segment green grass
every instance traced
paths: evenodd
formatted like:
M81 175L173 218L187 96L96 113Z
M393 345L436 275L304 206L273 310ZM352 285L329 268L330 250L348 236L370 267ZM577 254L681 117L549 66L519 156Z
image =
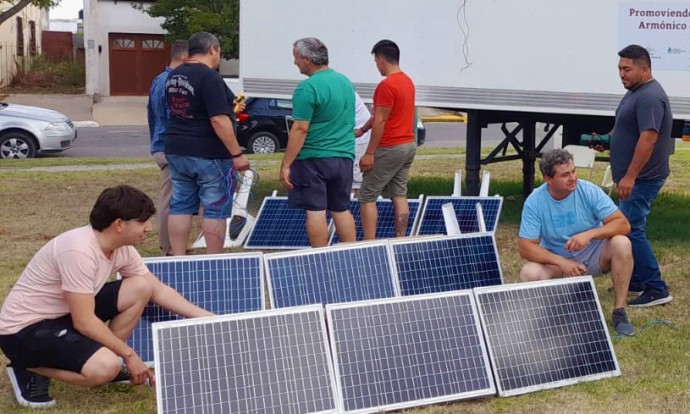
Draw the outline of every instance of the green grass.
M684 143L677 147L672 160L672 173L649 218L648 232L674 299L671 305L646 309L629 309L628 313L637 329L648 326L633 338L614 338L614 345L623 376L508 398L484 398L412 409L406 412L423 414L478 413L681 413L690 412L690 324L687 316L690 311L690 285L686 263L690 237L690 147ZM0 212L0 298L4 298L33 254L49 239L68 229L85 224L96 197L104 187L124 183L137 186L156 199L158 172L151 159L78 159L49 157L22 161L0 162ZM134 414L155 413L155 397L144 387L106 386L87 389L55 382L50 390L58 402L57 408L44 411L50 413L72 414L97 412L101 414L119 413ZM493 181L489 193L504 195L504 202L496 240L506 283L515 283L522 262L515 250L522 203L522 169L519 161L488 165ZM453 189L453 171L464 168L464 157L440 157L419 158L414 164L409 188L410 196L426 195L450 195ZM263 197L275 190L286 194L277 179L281 154L250 157L261 179L253 191L249 209L256 213ZM5 374L0 376L0 413L26 413L35 411L17 407ZM606 318L611 312L612 295L606 291L611 282L607 276L594 280ZM76 165L104 166L92 170L61 172L25 169ZM158 255L157 234L152 234L139 249L146 256ZM422 148L419 155L462 155L457 150L429 150ZM605 165L597 163L593 181L601 180ZM132 170L118 169L121 164L144 164L149 166ZM671 320L675 328L650 322L658 320ZM4 369L5 359L0 356L0 370Z

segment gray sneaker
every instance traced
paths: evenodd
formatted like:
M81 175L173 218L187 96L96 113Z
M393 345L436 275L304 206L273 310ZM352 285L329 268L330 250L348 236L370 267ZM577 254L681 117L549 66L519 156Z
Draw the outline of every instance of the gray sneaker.
M624 308L618 308L613 310L612 320L614 328L615 328L618 334L626 336L633 336L635 332L635 328L633 326L630 322L628 318Z

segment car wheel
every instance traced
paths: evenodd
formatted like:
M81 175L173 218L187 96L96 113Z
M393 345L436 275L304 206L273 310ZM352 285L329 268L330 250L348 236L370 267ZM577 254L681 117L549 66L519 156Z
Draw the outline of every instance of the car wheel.
M279 142L276 136L269 132L258 132L251 136L247 143L247 148L248 152L252 153L261 154L268 154L277 152L280 148Z
M37 151L37 145L34 137L27 133L18 131L5 133L0 138L0 157L4 159L18 159L31 158L35 156Z

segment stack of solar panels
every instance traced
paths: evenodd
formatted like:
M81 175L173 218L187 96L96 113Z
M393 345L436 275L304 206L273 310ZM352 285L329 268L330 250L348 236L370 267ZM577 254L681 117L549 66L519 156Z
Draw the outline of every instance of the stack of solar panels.
M297 412L346 412L369 413L495 394L506 396L621 375L591 276L550 281L474 288L470 290L326 305L326 326L321 304L192 320L163 322L154 325L158 409L160 413Z

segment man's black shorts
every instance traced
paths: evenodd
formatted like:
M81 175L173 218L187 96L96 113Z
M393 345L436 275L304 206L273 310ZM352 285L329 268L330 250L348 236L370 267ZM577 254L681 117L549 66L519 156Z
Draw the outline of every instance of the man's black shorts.
M71 316L66 315L56 319L44 320L31 325L12 335L0 335L0 347L14 366L26 368L55 368L79 373L88 359L104 345L82 335L74 329ZM106 283L101 290L95 297L95 315L103 321L109 321L118 315L117 302L122 280Z
M288 192L288 204L290 208L303 209L310 211L323 211L342 212L347 210L349 205L353 179L353 160L346 158L319 158L317 159L297 160L292 164L290 177L294 188Z

